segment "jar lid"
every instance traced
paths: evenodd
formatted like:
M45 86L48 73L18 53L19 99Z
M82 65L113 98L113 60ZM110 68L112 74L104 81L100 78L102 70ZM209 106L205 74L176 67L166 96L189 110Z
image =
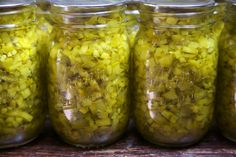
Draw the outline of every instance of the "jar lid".
M213 6L215 2L213 1L215 0L144 0L144 4L149 6L153 6L154 8L154 6L170 8L197 8L202 7Z
M117 5L121 4L125 2L125 0L51 0L51 4L54 6L61 7L84 7L82 8L87 7L101 7Z
M27 5L31 5L36 2L35 1L35 0L0 0L0 8L4 9L5 8L20 7L29 6Z

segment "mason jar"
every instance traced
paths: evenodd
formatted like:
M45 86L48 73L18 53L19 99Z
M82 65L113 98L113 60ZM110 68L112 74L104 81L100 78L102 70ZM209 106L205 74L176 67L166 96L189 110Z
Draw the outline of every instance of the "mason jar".
M44 106L42 100L42 96L43 90L41 85L40 66L40 56L37 51L38 39L36 33L35 34L37 28L35 23L36 19L35 15L36 11L36 7L33 0L19 0L15 1L13 0L9 1L5 0L6 1L0 1L0 148L16 147L28 143L37 137L44 125Z
M104 0L96 1L92 0L72 1L67 1L53 0L51 3L51 13L53 25L53 44L49 56L48 66L49 68L48 88L49 100L49 111L52 123L54 128L60 137L66 142L72 145L80 147L98 147L110 144L119 139L126 129L128 121L129 113L129 55L130 57L128 36L126 31L125 16L124 12L126 8L123 1L113 0Z
M236 55L235 51L236 47L236 29L235 31L236 21L235 17L236 13L236 1L232 1L228 2L226 10L225 23L225 27L220 38L219 47L219 52L220 52L218 72L219 73L218 78L217 101L217 110L216 114L218 125L223 135L227 138L235 142L236 142L236 107L235 105L236 101L235 97L236 87L236 81L235 83L236 75L236 68L235 70L236 62Z
M150 142L158 145L170 147L179 147L191 145L199 141L205 134L211 125L214 109L215 87L217 71L218 49L218 38L221 31L216 24L214 16L214 1L208 0L204 0L200 1L196 0L188 1L182 0L178 1L170 0L171 1L161 0L157 1L153 0L148 0L140 6L141 24L134 49L134 63L133 67L134 74L133 79L134 95L133 99L135 104L134 113L136 126L141 135Z

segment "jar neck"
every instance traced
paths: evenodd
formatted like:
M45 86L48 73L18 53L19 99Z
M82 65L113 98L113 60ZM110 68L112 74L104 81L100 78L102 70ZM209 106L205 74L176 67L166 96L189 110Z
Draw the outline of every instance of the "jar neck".
M58 27L71 28L103 28L113 26L117 26L123 24L125 21L125 14L124 14L126 7L125 5L120 5L122 6L118 6L106 8L107 7L101 8L93 8L87 9L89 8L82 9L78 9L76 8L68 11L57 10L52 7L50 11L51 18L52 24Z
M141 18L141 24L146 27L159 28L197 28L202 27L206 25L212 24L216 22L215 15L214 10L215 12L215 8L214 6L206 8L199 8L184 9L178 8L155 8L149 9L145 8L141 8L140 12Z
M34 5L29 5L31 6L17 7L5 8L0 10L0 29L10 29L26 27L33 24L36 20L36 6Z

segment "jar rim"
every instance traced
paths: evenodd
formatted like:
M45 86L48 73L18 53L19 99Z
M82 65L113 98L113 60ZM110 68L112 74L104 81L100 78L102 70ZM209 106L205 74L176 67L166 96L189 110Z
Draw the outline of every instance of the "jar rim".
M82 5L74 3L73 5L72 3L69 5L62 5L62 2L61 4L53 3L56 1L63 1L64 4L66 4L67 3L62 0L51 0L50 3L50 13L55 14L68 15L83 16L92 16L98 14L96 15L108 14L106 13L116 12L120 10L123 10L123 8L126 8L126 4L123 2L126 0L119 0L119 3L111 3L103 5L85 5L81 3ZM83 0L81 1L85 1L87 0ZM74 1L76 0L71 0ZM88 0L90 1L92 0Z
M81 1L75 0L66 0L68 1L62 0L50 0L50 2L53 8L54 7L62 8L66 8L68 9L77 7L78 8L93 8L108 7L120 5L126 2L126 0L79 0Z
M20 7L25 7L31 5L33 5L35 2L35 0L2 0L4 1L0 1L0 9L6 9Z
M94 17L105 17L114 14L119 14L125 11L126 7L127 7L125 3L123 2L126 0L99 0L102 2L107 1L105 2L109 1L112 2L104 5L102 3L94 5L87 5L86 1L90 1L91 3L90 4L94 3L96 1L97 3L97 0L81 0L79 1L73 0L69 0L71 3L63 1L63 0L51 0L50 3L51 5L50 10L51 22L57 24L59 23L65 25L71 25L71 27L75 27L75 28L79 27L81 28L83 27L88 28L86 27L93 28L102 28L107 27L107 24L102 24L100 23L92 25L88 25L84 26L84 24L80 24L81 19L88 19ZM60 4L54 3L58 1L60 1ZM69 4L67 5L61 5L63 4ZM74 2L73 4L72 1ZM115 2L117 3L112 3Z
M0 9L0 18L4 19L6 20L1 21L0 19L0 30L7 29L20 29L26 26L35 24L35 20L36 21L34 14L35 16L36 10L37 8L35 4L33 4L31 5L22 6L16 7L12 7L8 8ZM27 16L24 16L24 18L19 18L22 20L19 22L15 22L14 20L18 21L18 16L21 17L23 13L24 14L27 13ZM7 20L8 19L10 20Z
M170 8L171 10L171 8L190 9L199 8L213 6L215 2L214 0L187 0L189 1L183 0L145 0L143 3L144 5L153 7L157 7Z
M163 14L167 16L172 16L185 17L189 17L198 15L203 14L214 14L215 2L211 0L206 0L210 3L200 4L198 5L197 3L194 5L185 4L184 6L178 5L174 5L174 2L173 5L166 5L169 4L171 0L168 2L163 2L166 0L159 0L162 1L162 2L154 4L150 3L141 3L140 6L140 12L144 13L159 14ZM183 1L185 0L180 0Z
M214 11L216 10L216 5L214 1L209 0L210 3L207 3L199 5L190 6L187 3L185 6L165 5L168 3L173 0L169 0L169 2L165 2L156 4L155 5L147 3L142 3L140 6L140 11L139 9L142 18L141 18L143 22L141 23L145 23L148 20L153 22L154 27L159 28L187 28L185 29L192 28L197 28L213 24L216 22L214 16L214 15L218 13L219 12ZM174 19L181 22L179 23L171 22L162 23L162 19L163 20L169 18L176 18ZM187 20L189 19L195 19L193 20ZM185 24L184 21L188 21ZM166 1L164 0L159 0L162 1ZM184 0L181 0L178 2L182 1Z

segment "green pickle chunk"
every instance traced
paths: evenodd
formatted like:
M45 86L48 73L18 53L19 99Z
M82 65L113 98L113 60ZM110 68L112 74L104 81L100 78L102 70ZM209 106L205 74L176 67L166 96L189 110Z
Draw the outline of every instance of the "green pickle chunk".
M235 86L236 88L235 80L236 68L235 70L236 52L235 54L236 46L236 32L235 27L236 23L233 18L234 17L229 16L225 24L225 28L222 33L219 44L220 55L219 62L219 66L218 71L219 75L218 79L217 100L217 119L219 127L221 130L223 135L228 138L234 141L236 141L236 125L235 120L236 122L235 91Z
M82 147L98 146L110 144L119 138L125 130L128 122L129 112L128 113L129 105L128 97L129 85L129 44L127 35L125 25L119 23L123 16L116 13L110 17L93 16L83 21L85 26L104 23L109 25L105 28L72 28L62 29L56 26L53 28L54 42L49 55L49 81L48 85L49 101L49 111L53 126L62 139L70 144Z
M212 24L206 24L202 26L194 28L167 28L172 25L179 26L202 22L198 19L180 18L174 16L164 17L155 20L168 27L154 28L153 22L148 20L142 25L138 34L136 44L134 48L134 80L133 84L134 92L134 101L135 107L134 111L136 124L137 128L144 138L153 143L166 146L182 146L191 144L197 142L206 132L210 126L212 119L214 107L215 83L217 72L217 67L218 53L217 44L219 35L223 26ZM144 19L149 19L149 17L144 17Z
M42 91L40 71L40 56L37 50L37 46L39 43L37 36L35 33L37 31L36 26L32 22L35 18L35 14L30 11L27 11L22 13L9 15L3 15L4 17L0 19L0 24L17 24L16 28L1 28L0 31L0 148L20 145L29 141L36 137L40 131L43 125L44 117L43 112Z

